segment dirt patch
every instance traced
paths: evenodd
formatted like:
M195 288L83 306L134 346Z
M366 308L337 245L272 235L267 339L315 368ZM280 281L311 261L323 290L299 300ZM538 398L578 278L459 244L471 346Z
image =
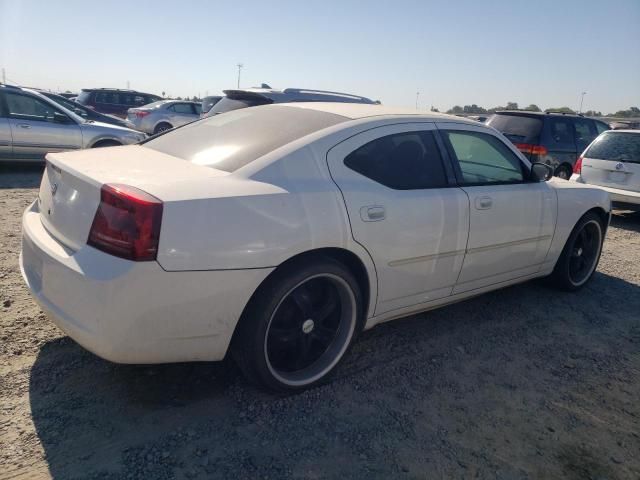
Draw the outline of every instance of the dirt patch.
M499 291L449 307L379 326L361 336L330 384L292 397L271 396L248 385L231 362L140 367L113 365L85 351L53 326L31 299L21 279L18 264L21 212L36 196L40 170L0 172L0 479L29 478L225 478L577 478L640 479L640 214L616 215L609 230L600 266L592 282L578 294L559 293L536 281Z

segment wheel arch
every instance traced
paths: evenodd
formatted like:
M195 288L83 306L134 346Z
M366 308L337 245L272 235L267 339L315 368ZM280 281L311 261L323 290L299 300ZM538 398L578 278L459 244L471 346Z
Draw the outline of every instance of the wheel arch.
M93 141L89 146L89 148L94 148L100 146L100 144L107 142L110 143L116 143L119 145L124 145L123 142L118 139L114 137L102 137Z
M375 282L375 274L368 269L365 261L352 251L341 247L325 247L306 251L297 254L289 258L277 266L257 287L247 302L238 321L234 330L230 344L232 344L237 333L239 324L252 303L259 292L269 284L283 269L300 262L307 262L325 258L329 258L342 264L353 274L360 288L363 299L363 313L359 329L364 328L367 319L373 311L371 304L372 296L376 294L375 285L372 285L372 277Z

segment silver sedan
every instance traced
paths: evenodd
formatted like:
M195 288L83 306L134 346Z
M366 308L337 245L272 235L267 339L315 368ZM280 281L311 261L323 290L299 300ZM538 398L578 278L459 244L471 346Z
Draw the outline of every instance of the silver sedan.
M175 100L163 100L140 107L128 109L127 119L137 130L150 134L157 134L163 131L189 123L200 118L201 108L201 104L196 102Z
M61 106L34 90L12 86L0 85L0 162L43 162L46 153L87 148L133 144L145 139L146 135L131 129L85 119Z

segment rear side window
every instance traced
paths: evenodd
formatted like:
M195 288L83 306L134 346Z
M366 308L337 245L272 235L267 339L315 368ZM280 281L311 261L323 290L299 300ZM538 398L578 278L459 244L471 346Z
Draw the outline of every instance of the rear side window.
M491 126L499 131L514 143L538 143L540 134L542 127L542 119L530 116L502 114L495 114L487 120L486 124Z
M584 156L589 158L621 162L640 163L640 133L616 132L609 132L599 136L591 146L585 152Z
M381 137L359 148L347 156L344 162L347 167L378 183L396 190L408 190L446 187L447 183L441 157L435 141L432 132L408 132Z
M120 95L116 92L110 92L106 91L106 92L101 91L96 93L95 102L101 104L121 104Z
M576 140L590 142L597 136L597 132L593 121L586 119L575 119L574 124Z
M572 124L570 120L566 118L549 118L549 125L551 140L557 143L566 144L574 144L574 138L573 133Z
M597 130L598 134L602 133L611 129L610 126L603 122L595 121L595 123Z
M462 177L462 183L466 185L477 185L503 183L521 183L524 179L521 160L501 141L492 135L478 132L452 130L444 132L445 140L452 155L458 162Z
M348 120L343 116L300 108L281 106L270 106L262 108L249 108L226 113L191 123L144 142L144 146L197 164L231 172L247 165L262 156L278 148L314 132Z
M170 110L176 113L185 114L193 114L194 112L192 108L191 104L182 103L178 103L169 107L169 111Z

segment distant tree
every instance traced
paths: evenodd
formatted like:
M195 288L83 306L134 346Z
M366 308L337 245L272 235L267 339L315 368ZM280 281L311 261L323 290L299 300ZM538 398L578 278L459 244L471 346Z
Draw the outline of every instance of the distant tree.
M548 108L547 110L555 112L564 113L568 113L573 114L577 113L574 110L569 107L565 106L557 108Z
M507 102L507 104L505 108L508 110L518 110L518 103L516 102Z
M595 117L599 117L603 116L601 111L589 110L585 112L584 113L585 116Z
M541 110L538 106L534 104L530 104L530 105L524 108L523 110L528 111L537 112L541 112Z
M195 102L200 101L200 99L194 95L192 98L192 101Z
M436 113L440 111L432 105L430 111L432 112L436 112Z
M176 96L176 100L182 100L182 97L178 96L177 98Z
M640 117L640 109L637 107L631 107L627 110L620 110L613 114L609 114L608 116L623 117Z
M489 108L487 112L489 113L493 113L500 110L504 110L507 108L502 106L501 106L497 106L495 107Z
M456 105L446 112L446 113L451 114L460 114L464 113L464 112L463 108L458 105Z
M464 113L475 114L482 114L487 113L486 109L475 104L471 104L473 105L465 105L463 108Z
M165 97L165 91L162 91L162 97Z

